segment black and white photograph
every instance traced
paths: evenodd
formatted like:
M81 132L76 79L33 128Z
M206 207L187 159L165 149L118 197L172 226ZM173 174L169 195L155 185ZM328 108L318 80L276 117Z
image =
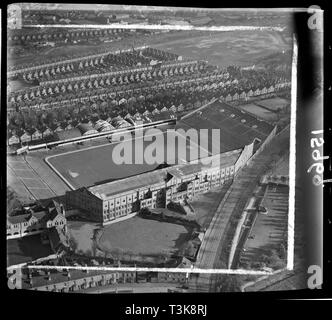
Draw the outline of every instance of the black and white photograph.
M5 148L6 162L6 259L8 289L64 294L219 293L275 292L322 288L323 282L323 187L328 188L323 172L330 156L324 151L323 96L323 10L318 6L302 8L227 8L181 7L98 4L14 3L7 7L7 38L1 40L7 54L6 105L1 105L6 121ZM301 29L308 29L311 51L307 56L314 62L303 67ZM166 310L144 309L130 304L124 314L153 315ZM204 316L207 307L203 304L184 309L173 308L167 312L191 312ZM306 78L302 69L313 69L311 88L305 85ZM299 28L297 21L300 13L306 13L306 23Z

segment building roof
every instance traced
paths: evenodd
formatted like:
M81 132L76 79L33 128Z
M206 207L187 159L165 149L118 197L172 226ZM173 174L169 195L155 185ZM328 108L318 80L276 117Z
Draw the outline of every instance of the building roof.
M33 287L37 287L48 286L51 288L56 284L70 281L71 282L77 281L75 282L82 283L79 281L85 278L90 279L95 276L99 276L102 277L102 275L112 274L113 272L108 271L104 270L92 270L88 273L82 270L69 270L70 278L67 276L68 272L55 272L50 273L50 280L48 280L48 277L43 274L35 275L32 277L32 281ZM24 288L30 288L28 280L27 275L24 275L22 286ZM115 273L124 273L126 272L116 271ZM66 269L66 266L63 266L63 269Z
M222 167L234 165L240 154L243 149L238 149L232 151L206 158L205 160L209 159L211 161L204 161L209 163L205 165L202 161L193 161L189 163L177 165L171 167L144 173L135 176L98 185L87 188L94 195L101 199L106 199L117 194L125 193L131 190L142 188L147 188L148 186L164 182L170 173L173 177L181 178L186 175L194 174L201 171L213 168L218 166Z
M8 216L7 219L7 223L14 224L21 223L29 220L31 216L31 213L26 213L28 214L24 214L15 216Z
M52 220L59 214L61 214L61 209L60 205L56 200L52 200L45 210L38 211L36 212L32 211L27 213L15 216L8 216L7 218L7 222L11 224L13 224L22 223L28 221L33 215L39 221L46 220L46 221L51 219Z
M51 227L53 228L48 229L48 236L51 243L51 247L56 251L62 245L66 247L68 246L68 242L64 233L56 228L57 227Z
M169 110L162 111L158 110L160 112L158 113L157 113L149 115L149 119L150 117L152 121L156 121L167 120L172 118L176 118L176 114L173 111Z

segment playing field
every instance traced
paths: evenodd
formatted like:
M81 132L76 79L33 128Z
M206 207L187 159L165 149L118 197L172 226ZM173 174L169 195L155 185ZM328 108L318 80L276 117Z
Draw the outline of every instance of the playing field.
M152 44L152 46L163 50L170 51L182 56L198 59L207 60L210 64L222 66L237 65L246 65L258 63L261 58L277 52L281 52L284 50L290 49L290 45L285 43L277 32L267 31L259 30L261 31L244 31L210 32L203 35L199 33L179 39L167 41L159 44Z
M166 134L165 132L155 136L150 135L151 131L146 131L144 136L134 139L130 138L121 143L122 150L119 143L109 143L80 150L73 151L48 157L45 160L70 187L74 189L84 186L90 186L95 184L119 179L150 171L155 169L166 162L171 165L182 163L185 161L198 159L195 152L191 152L196 144L192 144L183 136L170 132ZM120 164L120 160L126 161Z
M180 225L152 220L144 219L136 216L130 219L116 223L104 228L102 235L99 239L98 247L106 252L111 252L115 250L120 250L124 252L130 251L134 254L140 254L147 255L165 253L171 253L178 250L187 239L188 231L184 226Z

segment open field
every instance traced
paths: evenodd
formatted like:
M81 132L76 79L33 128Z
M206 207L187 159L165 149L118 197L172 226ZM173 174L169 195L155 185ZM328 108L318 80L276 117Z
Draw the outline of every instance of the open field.
M145 45L173 52L186 57L190 57L196 59L207 60L212 64L220 66L255 64L262 58L274 53L290 49L290 45L285 42L278 32L268 31L225 31L221 32L181 31L169 33L126 39L109 43L102 43L98 44L98 48L107 50L115 50L129 48L133 45ZM84 53L89 54L97 45L91 42L90 44L77 44L40 49L39 52L19 57L13 57L8 60L9 64L14 65L29 63L38 63L41 59L45 62L45 56L49 59L62 56L67 56Z
M38 52L29 53L19 56L8 57L8 65L17 65L29 63L40 63L41 60L47 63L47 59L63 57L67 57L84 54L89 55L95 53L96 49L96 42L91 40L88 42L73 44L57 45L54 47L39 48ZM152 43L166 41L185 37L189 32L183 31L181 32L154 35L142 36L142 35L121 39L120 41L106 42L98 42L98 50L105 50L114 51L131 48L133 46L149 45L150 41Z
M277 32L267 31L220 31L216 32L206 32L203 36L202 33L197 33L197 36L193 35L181 39L171 40L158 44L152 40L151 44L155 47L163 50L167 50L189 58L207 60L211 64L220 66L239 65L248 65L256 63L262 58L276 52L281 52L290 48L280 37Z
M59 45L52 47L39 48L38 52L29 53L21 56L17 56L9 57L8 60L9 65L17 65L31 63L40 63L41 60L47 63L46 56L48 59L52 59L61 57L69 57L75 55L80 55L84 53L89 54L96 50L96 43L90 40L89 43L68 44L64 45ZM98 50L106 49L105 50L115 51L119 49L129 48L133 40L132 39L124 42L122 41L118 41L107 43L98 43ZM126 46L123 44L127 42Z
M72 151L48 157L47 162L58 171L58 174L73 188L78 188L84 186L90 186L99 183L120 179L156 169L160 165L166 162L169 164L179 164L189 160L195 160L198 158L191 153L192 147L189 142L181 135L175 136L172 132L168 134L164 133L157 136L157 140L151 141L152 136L148 133L143 137L125 140L122 144L123 148L120 154L119 143L109 143L80 150ZM149 160L145 157L138 161L135 161L136 155L139 156L152 150L153 145L157 144L159 149L164 154L154 161ZM117 164L114 160L113 154L119 154L123 157L123 150L128 151L129 158L126 158L126 163ZM185 151L181 146L185 146ZM153 156L156 156L154 151Z
M130 251L134 254L152 255L165 253L170 254L178 250L184 243L188 235L188 230L183 226L176 224L145 219L136 216L130 219L116 223L104 228L101 236L98 245L103 251L108 252L119 249L125 252Z

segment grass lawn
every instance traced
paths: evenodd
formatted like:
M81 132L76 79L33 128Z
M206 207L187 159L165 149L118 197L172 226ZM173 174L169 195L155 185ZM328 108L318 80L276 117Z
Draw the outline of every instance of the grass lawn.
M171 253L179 250L186 240L188 235L188 231L185 227L180 225L152 220L144 219L136 216L127 220L112 224L104 228L98 244L101 249L106 252L111 252L115 250L121 250L125 252L131 251L134 254L150 255L164 253Z
M89 255L93 254L94 250L94 242L93 238L94 234L94 230L98 228L96 224L90 222L88 223L80 221L68 221L68 227L70 234L71 239L72 239L75 244L75 248L73 248L77 253L81 253L85 254L89 256Z
M223 198L231 184L226 184L221 187L217 188L206 193L195 196L194 200L189 202L195 210L195 214L194 216L196 221L204 228L208 228L209 225L215 213L217 207Z
M162 43L156 44L152 43L154 47L164 50L170 51L185 57L190 57L196 59L208 60L210 64L222 66L237 65L246 65L256 63L261 58L277 52L281 52L290 48L279 36L277 32L267 31L233 31L223 32L220 31L216 32L208 32L204 35L197 33L197 36L191 35L181 39L170 40Z

